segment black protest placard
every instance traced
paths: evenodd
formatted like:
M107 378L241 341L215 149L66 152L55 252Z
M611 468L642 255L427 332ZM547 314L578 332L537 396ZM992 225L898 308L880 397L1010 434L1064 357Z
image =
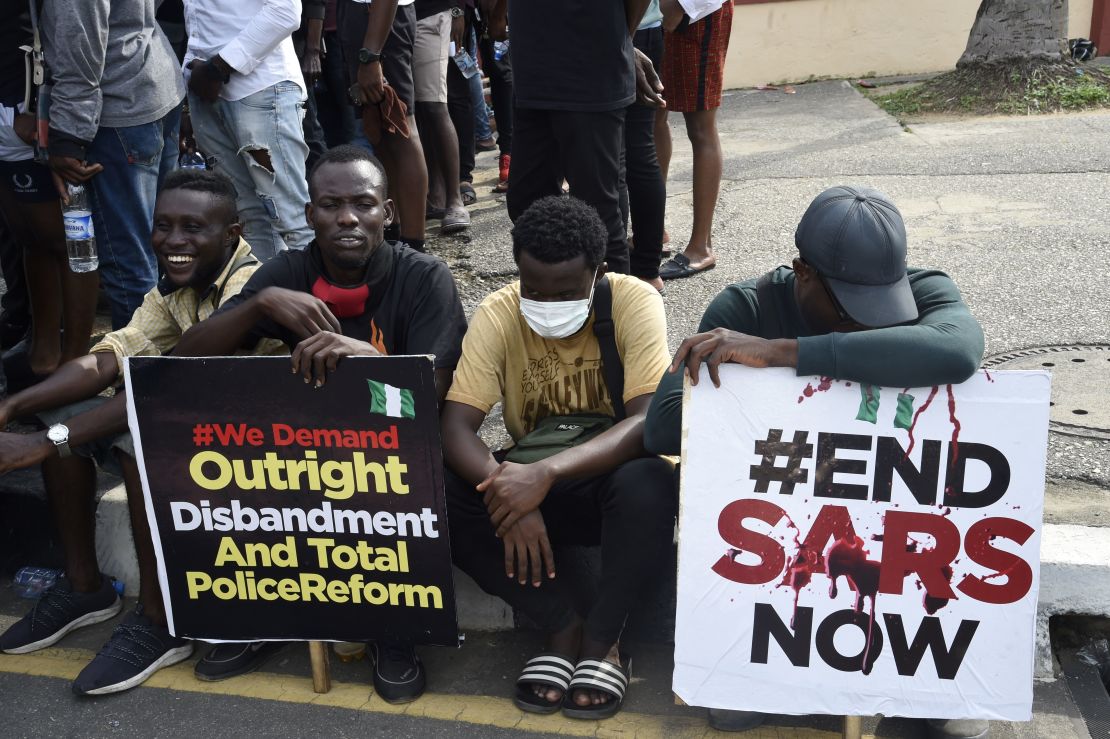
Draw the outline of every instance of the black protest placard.
M126 369L130 426L134 437L170 628L177 636L215 640L364 640L383 637L441 646L457 643L457 633L433 364L428 356L346 358L319 389L291 372L288 358L130 358Z

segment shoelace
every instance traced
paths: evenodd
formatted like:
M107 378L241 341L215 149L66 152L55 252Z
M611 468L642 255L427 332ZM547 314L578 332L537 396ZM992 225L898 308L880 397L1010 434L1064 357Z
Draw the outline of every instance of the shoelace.
M109 641L101 650L98 656L112 657L129 661L134 657L144 656L138 654L130 647L135 646L146 652L146 656L156 656L164 651L164 643L152 627L137 623L122 623L116 627Z
M39 599L32 610L30 619L32 632L41 624L49 629L53 629L62 624L68 615L68 611L74 604L74 599L72 594L51 586Z

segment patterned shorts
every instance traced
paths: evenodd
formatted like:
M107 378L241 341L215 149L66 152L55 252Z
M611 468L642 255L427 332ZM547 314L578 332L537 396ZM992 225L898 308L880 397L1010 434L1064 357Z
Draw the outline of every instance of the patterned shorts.
M664 33L664 52L661 75L668 111L691 112L717 109L721 104L724 66L732 27L733 5L732 0L726 0L718 11L680 30Z

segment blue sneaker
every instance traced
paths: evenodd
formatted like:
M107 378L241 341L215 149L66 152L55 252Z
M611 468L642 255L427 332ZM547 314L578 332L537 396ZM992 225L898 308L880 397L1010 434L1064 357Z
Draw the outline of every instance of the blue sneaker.
M74 592L68 579L62 577L50 588L44 592L30 612L0 635L0 651L10 654L24 654L52 646L72 630L104 621L116 616L122 610L122 602L111 583L110 578L103 576L100 589L91 593Z
M71 690L78 695L101 695L125 691L142 683L158 670L184 660L191 656L194 647L191 641L172 636L166 627L156 624L143 614L141 605L137 608L117 627L109 640L94 659L86 666L73 682Z

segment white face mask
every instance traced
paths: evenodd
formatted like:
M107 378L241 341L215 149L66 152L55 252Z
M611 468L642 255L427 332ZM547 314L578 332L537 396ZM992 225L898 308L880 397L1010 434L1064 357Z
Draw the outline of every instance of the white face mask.
M557 301L537 301L520 297L520 310L530 328L543 338L560 339L570 336L580 330L588 319L595 287L597 270L595 270L589 297L581 300Z

